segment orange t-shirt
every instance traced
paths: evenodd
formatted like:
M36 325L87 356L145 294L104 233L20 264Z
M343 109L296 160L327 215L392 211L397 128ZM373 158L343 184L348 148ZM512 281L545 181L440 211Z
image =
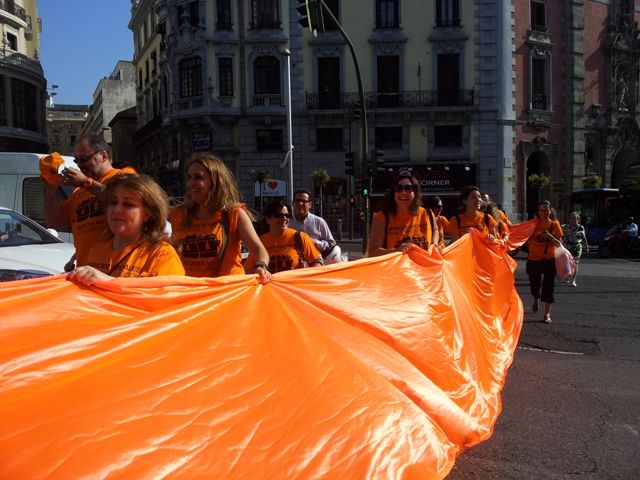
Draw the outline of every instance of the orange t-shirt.
M496 226L496 220L490 215L486 215L482 212L478 211L473 219L469 219L463 212L450 218L447 228L447 233L452 234L457 233L459 237L470 232L471 229L475 228L485 235L491 233L495 232Z
M65 223L71 226L76 252L76 260L78 267L87 264L87 257L92 245L103 238L108 228L106 221L106 212L105 205L94 195L84 188L77 187L62 205L62 212ZM114 169L99 179L99 183L104 184L112 177L119 174L136 174L135 169L128 167L121 169Z
M217 211L205 220L194 219L189 227L184 226L182 222L186 213L184 207L177 207L170 212L170 220L172 227L172 237L176 243L187 275L195 277L209 277L213 276L218 257L219 250L222 246L223 232L221 211ZM238 205L229 210L229 227L226 250L219 272L219 276L245 273L242 263L241 248L241 241L238 230L239 211L244 205Z
M445 246L445 241L444 237L446 230L447 232L447 227L449 223L448 219L444 216L440 215L436 217L436 222L438 226L439 238L439 244L440 248Z
M150 277L164 275L185 275L185 271L178 255L174 248L166 241L154 246L144 242L130 244L119 252L114 251L111 238L94 244L89 251L87 264L109 275L116 277Z
M431 222L429 218L431 214L425 209L420 206L416 215L397 215L389 214L386 235L386 242L383 242L382 248L396 248L401 244L406 242L414 244L426 250L432 242L433 236ZM384 212L375 212L372 220L380 223L384 226L386 222Z
M555 255L555 245L544 235L547 231L557 239L561 240L563 236L563 231L561 226L558 221L554 220L543 221L539 219L537 220L535 229L529 240L529 248L528 259L533 260L552 259Z
M271 273L302 268L300 256L296 248L295 239L296 230L291 228L286 228L282 236L277 237L269 232L263 234L259 237L269 254L269 270ZM310 237L305 232L300 232L302 243L302 249L306 262L310 265L317 260L322 260L322 255ZM255 260L251 254L247 263L247 270L251 272L251 267L255 265Z

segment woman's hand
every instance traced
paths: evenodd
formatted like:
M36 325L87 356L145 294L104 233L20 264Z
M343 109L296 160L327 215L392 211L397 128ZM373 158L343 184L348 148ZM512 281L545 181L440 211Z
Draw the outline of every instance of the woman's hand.
M413 244L408 242L404 242L400 244L395 250L402 253L407 253L413 246Z
M271 274L268 269L263 266L257 266L255 269L255 273L259 275L258 279L261 284L265 284L270 282L271 278Z
M114 278L90 266L81 266L72 271L67 275L66 279L83 285L91 286L98 282L113 280Z

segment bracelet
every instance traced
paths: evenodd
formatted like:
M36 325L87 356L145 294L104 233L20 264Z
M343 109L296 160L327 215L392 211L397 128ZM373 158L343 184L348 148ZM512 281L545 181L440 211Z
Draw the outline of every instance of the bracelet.
M93 178L87 177L87 179L82 185L83 188L88 189L92 186L94 182Z
M268 266L266 263L262 261L257 261L255 265L255 269L259 268L263 268L264 270L268 271Z

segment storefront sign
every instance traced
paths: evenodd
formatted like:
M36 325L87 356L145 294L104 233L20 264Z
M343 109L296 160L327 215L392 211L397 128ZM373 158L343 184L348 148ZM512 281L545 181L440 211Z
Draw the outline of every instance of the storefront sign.
M419 181L423 194L433 193L457 192L468 186L477 184L476 169L476 164L434 164L428 165L391 165L387 167L387 171L379 173L374 180L373 189L373 194L383 194L396 176L405 171L409 172Z
M194 132L192 135L192 151L196 152L203 151L209 151L211 148L211 134L208 132Z
M262 193L259 186L261 186L260 182L255 182L254 187L254 196L259 197L259 196L266 197L287 197L287 186L285 180L275 179L267 179L262 185Z

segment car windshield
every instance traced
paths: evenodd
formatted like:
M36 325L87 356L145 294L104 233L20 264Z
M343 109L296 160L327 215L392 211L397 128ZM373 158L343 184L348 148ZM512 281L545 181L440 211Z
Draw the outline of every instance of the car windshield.
M61 241L38 224L30 219L12 211L6 210L0 210L0 248L5 247L11 247L25 245L30 245L60 243Z

